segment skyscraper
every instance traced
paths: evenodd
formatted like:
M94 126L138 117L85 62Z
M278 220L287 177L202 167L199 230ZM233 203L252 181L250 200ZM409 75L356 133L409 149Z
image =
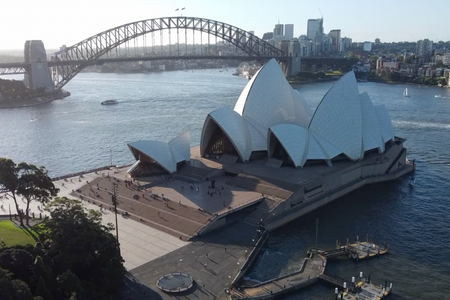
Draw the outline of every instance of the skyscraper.
M274 38L278 36L283 36L283 24L275 24L275 29L274 27L273 34Z
M285 31L284 34L285 38L289 40L292 40L294 36L294 25L292 24L285 24L284 31Z
M329 49L333 52L338 52L342 49L340 49L341 31L340 29L335 29L330 31L329 36L331 39L331 49Z
M307 25L307 36L309 39L314 41L315 40L317 36L321 36L323 33L323 18L319 18L321 19L309 19Z
M425 39L423 40L419 40L416 45L416 54L420 56L427 55L431 55L433 47L433 43L431 40Z

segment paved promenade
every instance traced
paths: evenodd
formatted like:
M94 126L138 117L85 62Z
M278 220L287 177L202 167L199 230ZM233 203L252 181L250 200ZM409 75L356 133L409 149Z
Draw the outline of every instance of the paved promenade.
M125 261L124 265L129 270L155 259L184 246L190 243L162 231L151 227L141 222L132 219L118 216L119 238L121 250L121 254ZM62 197L77 198L71 195L72 191L81 188L88 181L93 181L102 174L89 173L84 175L81 179L77 176L64 180L62 179L54 182L55 186L60 189L58 196ZM4 194L0 194L0 205L3 205L3 210L0 209L0 215L9 215L9 206L11 209L11 214L17 214L13 199L7 198ZM109 223L115 224L114 212L102 208L102 223L106 224ZM47 215L40 203L33 201L30 205L30 211L35 213L35 217L40 213ZM89 203L86 201L82 201L83 205L89 209L100 210L100 206ZM20 209L25 209L25 204L20 198L19 203ZM107 174L108 170L103 173ZM111 175L114 173L110 171Z

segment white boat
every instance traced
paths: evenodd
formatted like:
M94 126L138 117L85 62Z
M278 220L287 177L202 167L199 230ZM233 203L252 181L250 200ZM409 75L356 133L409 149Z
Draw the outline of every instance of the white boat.
M111 105L118 104L118 101L114 99L109 99L111 100L106 100L101 102L102 105Z
M404 93L403 91L403 96L406 97L410 97L410 96L408 92L408 88L405 88Z

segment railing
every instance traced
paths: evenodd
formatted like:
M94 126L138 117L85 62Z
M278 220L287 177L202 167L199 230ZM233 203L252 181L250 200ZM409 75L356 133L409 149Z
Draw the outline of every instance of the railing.
M269 231L265 230L257 242L248 256L245 262L231 283L231 287L235 287L237 284L243 277L261 250L267 240L269 236Z

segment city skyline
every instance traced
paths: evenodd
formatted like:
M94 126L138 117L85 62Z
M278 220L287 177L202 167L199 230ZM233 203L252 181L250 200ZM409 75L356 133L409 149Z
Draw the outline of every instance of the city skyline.
M341 29L341 37L350 37L355 42L374 41L377 37L383 42L417 41L426 38L436 42L440 40L446 41L450 40L450 33L439 26L439 19L445 24L445 11L431 6L423 6L418 0L410 1L397 1L393 3L383 0L376 3L373 8L368 8L352 0L343 5L333 1L323 1L319 4L304 3L276 4L272 1L239 1L231 0L226 3L214 3L202 0L196 1L177 0L166 3L153 0L128 0L126 6L111 6L109 1L101 0L95 1L80 0L75 4L52 0L42 0L38 10L34 1L26 0L19 2L11 2L5 6L11 13L5 15L0 21L1 35L0 50L13 49L22 49L26 40L37 39L43 41L47 49L55 49L64 44L69 46L98 33L120 25L146 19L184 15L194 17L200 17L219 21L233 25L247 31L254 31L259 38L266 32L272 31L275 24L294 24L294 38L307 33L307 19L323 18L324 34L334 29Z

